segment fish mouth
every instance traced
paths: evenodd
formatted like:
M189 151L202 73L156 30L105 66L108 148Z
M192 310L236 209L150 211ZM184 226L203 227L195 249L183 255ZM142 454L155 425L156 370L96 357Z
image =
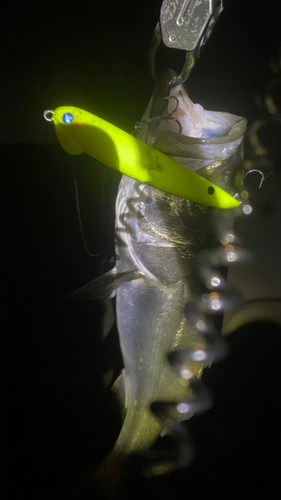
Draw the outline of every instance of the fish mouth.
M161 132L155 139L153 146L168 155L174 157L181 163L180 159L185 160L185 159L202 160L210 164L217 160L226 159L232 156L235 152L237 148L242 142L247 125L247 120L242 117L228 113L218 112L207 112L212 115L214 121L216 120L225 125L220 136L206 138L202 138L189 136L167 129Z
M232 195L236 195L237 189L231 189L228 176L224 183L222 176L214 173L224 162L228 162L228 169L237 171L237 165L243 161L243 147L242 143L248 121L243 117L227 112L205 110L200 104L194 104L189 97L187 90L183 85L170 89L169 83L175 75L174 70L169 70L156 89L142 120L147 120L159 116L154 122L148 123L140 133L139 138L170 157L187 168L198 173L212 182L218 181L218 186L223 188ZM201 170L209 166L211 170ZM179 122L181 127L179 131L178 123L174 122ZM175 99L178 104L175 106Z

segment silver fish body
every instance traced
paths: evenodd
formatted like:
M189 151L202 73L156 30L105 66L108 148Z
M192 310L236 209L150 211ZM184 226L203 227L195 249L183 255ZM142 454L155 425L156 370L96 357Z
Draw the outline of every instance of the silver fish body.
M192 396L191 388L180 384L179 377L168 363L167 356L171 350L202 344L204 338L187 325L184 313L184 306L191 298L195 290L190 283L192 276L192 264L197 252L206 247L206 222L209 218L209 214L204 212L205 217L198 217L198 209L186 200L179 199L142 185L131 179L123 178L120 185L117 203L117 210L122 206L125 196L129 196L128 212L122 212L122 227L117 221L117 235L125 234L127 244L125 248L118 243L117 268L137 268L143 273L144 277L122 284L117 291L116 312L120 343L125 368L124 372L126 417L115 448L127 453L144 451L149 448L162 430L162 424L150 410L150 405L155 401L185 401ZM193 376L200 376L203 367L202 363L195 362L188 367Z
M172 350L187 348L194 349L205 344L203 334L188 324L184 312L184 305L200 292L200 285L194 271L196 259L200 252L209 248L212 243L210 228L215 209L197 204L163 192L124 176L120 183L116 204L116 273L122 273L134 270L141 273L139 278L121 284L117 291L116 307L117 323L124 366L123 377L125 388L126 415L114 451L126 454L144 452L150 447L163 430L163 423L150 411L150 405L156 401L188 401L193 395L187 376L186 384L166 360ZM236 175L241 166L243 151L242 141L246 126L246 119L227 113L206 112L200 105L193 105L183 86L172 89L170 96L177 96L179 107L173 116L182 124L182 134L179 133L178 123L172 119L151 125L146 136L142 135L146 126L141 130L140 138L168 154L188 168L193 169L233 195L238 192ZM190 377L200 377L204 366L204 361L190 361L186 369ZM151 116L152 109L160 100L157 92L153 97L143 118ZM169 99L168 110L174 107L173 99ZM190 418L192 413L186 413L183 418Z

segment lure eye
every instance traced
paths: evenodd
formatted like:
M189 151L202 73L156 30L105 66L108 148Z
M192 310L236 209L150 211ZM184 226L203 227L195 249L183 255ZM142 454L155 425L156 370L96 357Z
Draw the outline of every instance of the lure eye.
M71 124L73 122L74 118L74 116L70 113L64 113L62 117L63 122L66 124Z
M213 187L211 186L210 185L207 191L209 195L215 194L214 193L215 191Z

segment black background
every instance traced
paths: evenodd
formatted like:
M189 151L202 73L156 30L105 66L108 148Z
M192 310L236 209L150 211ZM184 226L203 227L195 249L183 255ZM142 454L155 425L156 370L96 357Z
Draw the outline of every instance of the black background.
M110 357L119 356L117 340L112 336L109 352L101 345L101 328L103 306L100 302L68 304L64 296L111 268L114 255L114 203L120 176L84 155L70 158L58 145L53 126L43 119L43 110L69 104L83 108L130 132L142 114L153 90L153 82L149 74L148 51L153 31L158 19L161 1L116 2L72 2L29 5L10 2L1 22L1 194L2 305L3 377L7 423L4 427L4 452L5 494L7 498L92 498L101 495L95 488L89 493L79 481L111 450L118 433L119 419L102 387L102 373L110 364ZM219 499L278 498L280 434L279 424L280 374L280 328L260 323L241 329L228 340L232 352L227 360L207 370L206 383L214 395L214 408L204 415L191 420L190 427L196 447L196 459L189 469L176 476L149 481L134 477L130 479L122 498L141 498L148 494L157 498L198 498ZM190 98L208 109L223 110L245 116L251 123L259 114L254 99L256 90L263 91L270 78L269 58L277 53L280 42L280 17L275 2L261 3L251 0L225 0L225 9L188 82ZM77 217L72 168L77 172L82 216L87 244L96 257L90 257L83 247Z

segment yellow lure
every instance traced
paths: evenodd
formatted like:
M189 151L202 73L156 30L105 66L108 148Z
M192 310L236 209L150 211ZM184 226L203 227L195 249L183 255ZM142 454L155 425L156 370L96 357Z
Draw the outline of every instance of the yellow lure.
M88 112L78 108L69 106L63 106L55 109L52 117L59 142L66 152L72 155L76 155L85 152L102 163L124 174L137 180L174 195L202 204L226 209L239 206L239 202L225 191L196 173L186 168L163 153L148 145L110 123Z

